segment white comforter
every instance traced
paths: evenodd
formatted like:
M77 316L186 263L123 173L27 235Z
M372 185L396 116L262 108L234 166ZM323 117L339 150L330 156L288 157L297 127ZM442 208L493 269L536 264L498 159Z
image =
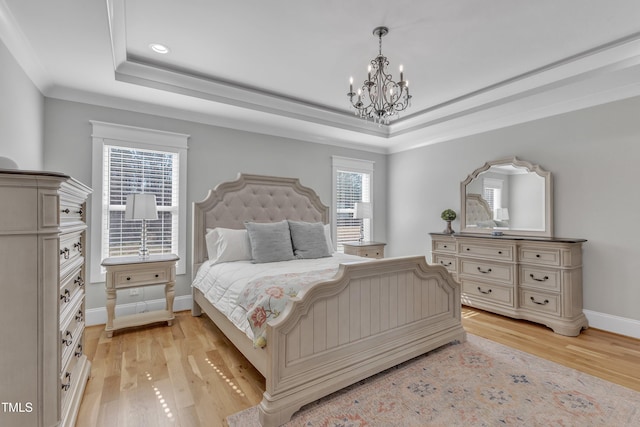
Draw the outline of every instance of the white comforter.
M247 312L237 304L238 298L247 283L262 277L291 273L300 273L318 270L325 270L342 263L362 261L367 261L371 259L339 253L335 253L330 257L306 260L297 260L257 264L246 261L227 262L213 265L207 261L200 267L192 285L201 291L212 304L217 309L231 320L233 324L246 333L249 338L253 340L253 333L247 318Z

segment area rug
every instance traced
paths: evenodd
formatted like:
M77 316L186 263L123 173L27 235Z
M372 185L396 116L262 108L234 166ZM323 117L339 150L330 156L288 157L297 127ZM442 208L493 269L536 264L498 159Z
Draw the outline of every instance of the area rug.
M303 407L286 426L360 427L369 426L614 426L640 426L640 393L632 390L476 336L468 334L468 342L449 345L409 361ZM253 407L226 418L230 427L259 427L257 407Z

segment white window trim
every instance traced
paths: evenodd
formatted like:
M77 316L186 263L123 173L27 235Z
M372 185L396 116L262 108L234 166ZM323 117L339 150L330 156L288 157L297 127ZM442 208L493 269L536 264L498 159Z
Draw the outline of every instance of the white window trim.
M90 281L93 283L105 281L105 275L101 265L102 225L103 165L103 148L105 144L116 146L172 152L177 152L179 156L179 188L178 192L179 222L178 255L181 259L177 264L176 274L186 274L186 227L187 205L187 142L190 135L91 120L92 130L92 186L94 191L91 206L91 232Z
M370 174L370 179L371 183L370 188L373 188L374 172L375 161L350 158L338 156L332 156L332 197L331 230L332 239L334 246L334 250L337 243L337 216L334 208L337 206L337 171L342 170ZM373 194L369 193L369 198L371 205L372 212L375 212L374 201ZM370 221L370 231L371 239L374 239L374 232L373 221Z

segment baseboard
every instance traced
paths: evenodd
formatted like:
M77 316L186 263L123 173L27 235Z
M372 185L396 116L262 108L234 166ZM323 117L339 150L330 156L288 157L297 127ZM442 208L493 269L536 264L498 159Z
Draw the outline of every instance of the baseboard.
M588 310L583 310L589 322L589 326L595 328L618 334L640 339L640 321Z
M165 299L149 300L135 303L121 304L116 306L116 317L125 315L138 313L148 311L161 310L165 309ZM100 307L86 310L85 322L87 326L106 324L107 316L106 307ZM192 306L192 295L176 296L174 300L173 310L178 311L191 310Z
M588 310L583 311L589 322L589 326L595 328L618 334L640 339L640 321ZM165 299L158 299L141 302L117 305L116 308L116 316L120 316L144 311L148 311L164 309L165 305ZM107 315L105 306L86 310L86 325L89 326L102 324L106 324ZM193 303L191 295L178 296L174 300L174 311L178 311L191 310Z

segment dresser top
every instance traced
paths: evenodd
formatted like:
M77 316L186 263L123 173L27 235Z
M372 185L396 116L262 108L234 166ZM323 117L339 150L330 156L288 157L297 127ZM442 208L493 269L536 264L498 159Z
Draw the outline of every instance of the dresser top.
M62 178L66 179L71 178L67 175L62 173L49 171L38 171L28 170L8 169L4 169L0 168L0 174L17 175L41 176L45 176Z
M456 238L472 238L496 240L505 240L528 241L550 242L569 243L583 243L587 241L586 239L578 238L547 237L518 236L512 235L504 235L496 236L489 234L458 233L450 234L439 232L431 232L430 235L435 236L450 236Z

